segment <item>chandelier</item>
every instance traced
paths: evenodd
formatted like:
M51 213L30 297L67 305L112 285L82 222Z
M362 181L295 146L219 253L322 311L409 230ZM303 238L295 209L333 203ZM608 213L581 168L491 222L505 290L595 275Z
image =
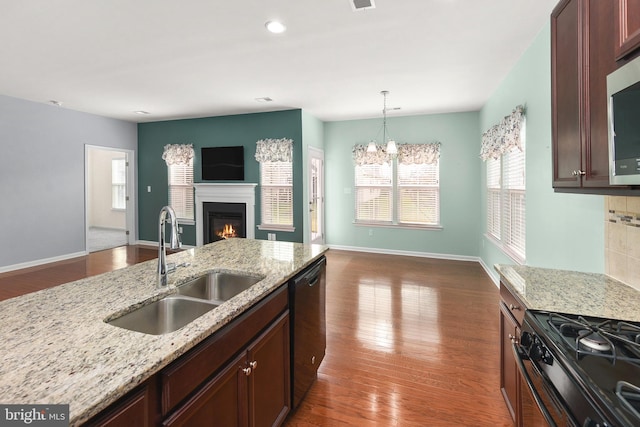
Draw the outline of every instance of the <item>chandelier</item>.
M384 90L379 93L384 97L383 106L383 144L386 140L386 150L387 154L393 156L397 155L397 147L395 142L388 133L386 124L387 106L386 102L389 91ZM373 140L368 143L367 152L377 152L376 143L377 141ZM389 136L389 138L386 137Z

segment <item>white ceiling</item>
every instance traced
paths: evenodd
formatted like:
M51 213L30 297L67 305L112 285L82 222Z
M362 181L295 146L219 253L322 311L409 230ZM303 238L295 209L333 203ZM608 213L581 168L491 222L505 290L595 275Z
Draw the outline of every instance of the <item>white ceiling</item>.
M479 110L546 23L557 0L375 0L376 9L353 12L350 0L176 0L0 0L0 94L46 103L56 99L65 108L131 121L140 122L300 108L324 121L380 117L383 101L380 90L389 90L388 107L402 107L389 115L406 115ZM274 18L283 21L289 30L280 36L266 32L264 23ZM261 103L254 100L260 97L271 97L273 102ZM133 113L139 109L151 113L145 116Z

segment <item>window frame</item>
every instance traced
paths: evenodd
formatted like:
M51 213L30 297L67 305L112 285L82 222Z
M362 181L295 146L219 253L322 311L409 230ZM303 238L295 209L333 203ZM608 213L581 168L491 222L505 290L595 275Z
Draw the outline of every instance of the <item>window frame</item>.
M111 158L111 186L112 190L111 197L111 211L126 211L127 195L127 190L126 186L127 182L127 162L125 157ZM122 169L116 172L116 162L120 164L117 168L121 168ZM118 200L123 203L116 205ZM122 183L117 179L121 177L122 179Z
M487 181L485 186L487 209L486 235L505 255L522 265L526 263L526 151L523 135L522 142L523 151L513 150L503 154L497 159L492 160L499 163L499 188L489 188L489 182L490 164L486 165L485 177ZM492 216L491 207L491 198L498 194L498 214ZM492 223L497 223L499 229L497 233L491 228Z
M397 158L392 158L388 164L391 169L391 186L375 185L358 185L358 169L370 165L354 165L354 187L355 191L354 200L354 219L353 223L358 226L400 228L405 228L431 230L442 230L441 216L440 189L440 159L436 162L437 171L436 180L438 185L416 185L400 184L398 175L401 166ZM436 205L437 213L437 223L427 224L404 221L400 221L401 197L400 192L402 188L432 189L437 189ZM363 188L391 188L390 204L391 216L391 220L368 220L358 219L358 187Z
M260 209L260 217L261 223L256 227L260 230L276 231L295 232L294 224L295 214L294 188L293 181L293 161L280 161L276 162L266 161L260 162L260 188L261 192ZM285 191L290 193L284 197L288 197L291 205L290 221L286 223L273 223L265 222L265 212L266 212L280 209L266 206L267 194L272 190L276 190L276 192ZM267 171L267 166L275 163L288 165L288 176L283 177L286 182L270 183L264 183L268 181L264 175ZM280 196L275 197L276 202L280 202Z
M193 162L193 158L191 158L188 164L177 164L167 165L168 183L168 203L175 211L177 220L180 224L189 225L195 224L195 204L194 185ZM183 174L186 178L184 182L176 183L172 183L172 177L176 175L176 173L172 172L172 168L185 168L186 170ZM172 191L173 188L186 190L184 195L180 201L173 200L174 194ZM186 209L181 209L179 205L184 205ZM190 205L190 211L191 215L189 216L189 209L188 205Z

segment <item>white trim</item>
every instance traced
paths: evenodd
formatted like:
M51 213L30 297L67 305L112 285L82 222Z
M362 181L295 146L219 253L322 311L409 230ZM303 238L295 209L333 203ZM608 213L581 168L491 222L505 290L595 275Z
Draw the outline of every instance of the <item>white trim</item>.
M295 227L291 226L282 226L265 224L261 224L256 226L256 228L260 230L271 231L293 232L295 231Z
M333 245L329 245L330 249L359 252L383 254L394 255L398 255L428 258L464 261L471 261L480 262L480 257L435 253L431 253L412 251L385 249L349 246Z
M228 203L242 203L246 204L246 222L245 226L246 234L246 238L255 239L255 187L259 184L253 183L194 183L195 192L196 246L202 246L204 241L203 234L203 203L207 202Z
M481 257L480 259L479 257L478 261L482 267L494 283L499 289L500 285L500 281L499 276L495 270L489 268Z
M137 240L135 243L135 245L149 246L158 248L158 243L157 241ZM196 248L196 246L186 245L183 244L180 248L184 250Z
M37 260L6 266L0 267L0 273L2 273L21 269L33 267L54 262L63 261L79 257L86 256L89 252L84 251L43 259Z

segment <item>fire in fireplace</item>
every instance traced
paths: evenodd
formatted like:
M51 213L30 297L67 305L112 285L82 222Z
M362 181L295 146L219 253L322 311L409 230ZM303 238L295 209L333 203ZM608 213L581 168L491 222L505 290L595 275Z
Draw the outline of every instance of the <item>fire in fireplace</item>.
M203 240L204 244L213 242L224 239L238 237L246 237L245 225L246 223L246 204L242 203L231 203L205 202L203 205L203 220L204 224L203 231Z

